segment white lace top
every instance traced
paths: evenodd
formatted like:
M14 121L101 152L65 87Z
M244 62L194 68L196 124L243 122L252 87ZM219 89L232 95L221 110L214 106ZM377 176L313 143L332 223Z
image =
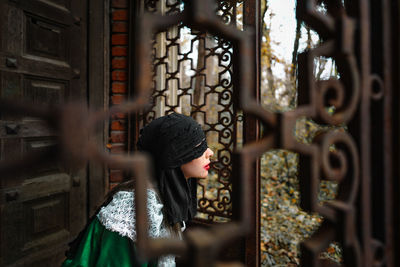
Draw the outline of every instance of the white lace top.
M119 233L121 236L125 236L136 242L136 231L135 226L136 222L135 215L135 205L134 201L135 193L131 191L118 191L113 197L111 202L100 210L97 216L99 220L108 230ZM164 220L162 212L163 205L155 191L151 189L147 189L147 208L149 228L148 231L150 237L155 238L167 238L171 236L171 233ZM159 257L158 266L161 267L175 267L175 257L171 255Z

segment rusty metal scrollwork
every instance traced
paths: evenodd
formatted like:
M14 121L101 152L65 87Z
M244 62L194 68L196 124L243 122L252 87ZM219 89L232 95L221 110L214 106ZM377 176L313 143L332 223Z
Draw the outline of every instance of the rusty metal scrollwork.
M360 75L356 61L353 42L355 34L354 19L348 16L341 1L323 2L326 4L327 14L323 14L317 11L317 1L298 1L297 8L297 16L315 30L324 40L318 47L305 52L299 55L298 64L299 73L298 78L299 105L297 109L283 115L285 137L283 143L285 148L299 152L300 156L299 174L301 198L301 205L305 210L321 214L325 218L319 230L309 239L302 243L301 256L301 266L317 266L321 263L320 254L332 242L336 240L343 246L343 260L346 266L362 266L361 246L355 231L356 219L356 199L359 193L360 173L359 152L355 141L349 132L332 130L315 138L311 145L297 143L287 131L294 128L296 120L301 117L307 117L323 124L336 125L347 124L352 120L360 102ZM336 62L340 76L339 80L316 81L313 72L314 59L319 56L332 57ZM317 199L319 185L322 178L333 180L339 184L338 197L333 201L320 206ZM335 106L336 110L335 114L330 114L326 111L328 106ZM331 150L332 145L335 149Z
M61 162L65 168L80 168L90 160L115 168L131 171L136 178L137 196L136 200L137 214L138 249L143 257L149 258L171 253L187 256L187 266L215 266L216 256L223 245L249 233L252 222L249 184L254 162L268 149L279 147L300 153L300 176L301 206L306 210L324 215L324 222L314 235L302 244L301 266L321 266L319 255L332 241L338 241L343 247L343 266L393 266L390 253L391 237L387 234L386 243L373 235L371 216L371 173L370 169L371 155L370 102L388 99L388 79L371 73L369 43L369 1L321 1L327 4L327 14L321 14L317 8L317 0L298 0L297 17L303 20L323 38L321 45L299 55L299 105L296 110L274 115L262 108L253 95L254 83L252 79L254 71L252 33L239 31L234 25L226 25L215 13L216 8L211 0L191 0L183 10L179 9L166 16L153 13L147 13L137 18L134 31L137 36L133 55L137 64L132 85L135 89L132 100L104 111L90 111L85 103L69 103L57 106L40 107L6 100L0 100L0 110L3 114L24 115L40 118L52 128L58 139L56 148L37 154L30 154L19 160L0 163L0 173L4 176L38 167L40 162L51 160ZM133 113L148 107L153 83L152 48L153 33L167 29L182 22L196 30L213 34L230 42L221 44L226 50L229 63L227 70L232 67L235 75L222 86L233 88L229 92L220 94L221 101L233 100L236 109L244 113L238 117L253 116L263 123L266 129L262 139L246 144L224 161L232 164L232 169L221 171L221 177L232 177L232 199L224 199L225 203L233 202L231 222L221 225L213 225L209 230L195 229L188 231L186 240L171 239L167 240L147 239L145 182L150 178L150 163L144 155L137 153L127 156L111 155L99 150L88 137L95 132L96 125L116 113ZM349 131L329 131L316 137L310 145L299 143L292 134L299 117L308 117L320 123L334 125L349 124ZM313 72L314 58L320 56L331 57L335 59L340 75L340 80L316 81ZM338 199L320 206L317 199L319 182L322 177L339 183ZM219 117L223 125L229 126L234 116ZM326 112L326 105L335 105L336 111L333 115ZM227 131L221 131L222 138L228 138L232 133L229 127ZM158 1L147 1L151 9L155 9ZM377 83L379 90L373 91L371 83ZM361 52L355 51L356 39ZM390 185L387 181L390 171L385 177L385 186ZM358 28L354 27L358 23L362 25ZM232 108L226 108L228 114ZM387 31L384 36L388 39ZM389 61L386 53L385 60Z
M297 17L309 25L323 40L319 46L299 55L298 68L298 83L299 105L296 110L283 114L282 121L284 135L282 147L300 153L299 179L300 183L301 205L305 210L321 214L325 218L321 226L309 239L302 243L301 254L301 266L321 266L320 253L333 241L338 241L343 248L343 266L376 266L381 266L386 259L390 259L390 254L383 255L384 244L373 236L370 220L372 205L370 201L371 195L371 159L371 146L370 103L371 99L381 99L383 95L382 91L385 84L377 75L371 73L370 48L369 1L332 1L298 0L297 5ZM346 131L331 130L314 138L311 145L299 144L293 137L291 133L295 126L295 121L301 117L309 117L321 124L336 125L349 125ZM319 56L330 57L334 59L337 65L340 78L336 80L317 81L313 73L314 59ZM321 206L317 198L320 179L332 180L338 183L339 189L336 199ZM333 115L327 112L327 106L334 106L336 110ZM373 81L379 85L376 92L371 91L371 85ZM323 5L327 13L323 14L319 5Z

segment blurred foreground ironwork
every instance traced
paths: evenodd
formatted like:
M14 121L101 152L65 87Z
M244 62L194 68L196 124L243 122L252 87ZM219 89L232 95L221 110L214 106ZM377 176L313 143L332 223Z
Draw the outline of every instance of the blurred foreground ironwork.
M297 9L298 18L303 20L325 40L318 46L299 55L298 94L299 103L295 110L280 114L276 114L263 109L256 98L254 83L255 63L253 38L255 33L250 30L242 31L231 25L226 25L217 17L213 0L194 0L187 3L182 12L165 16L147 13L135 18L135 28L130 30L135 34L132 56L136 63L131 86L135 89L132 100L104 111L90 111L85 103L71 103L54 106L35 106L25 103L2 100L0 106L2 114L27 115L41 119L48 124L57 137L55 145L39 154L33 152L18 160L1 162L0 171L3 178L40 167L41 163L51 161L57 162L67 169L78 169L86 165L89 160L131 172L136 179L137 243L139 253L145 259L167 254L181 255L186 261L187 266L218 266L217 261L218 252L226 245L255 232L250 226L254 224L251 189L255 163L264 152L274 148L281 148L298 152L300 156L299 176L302 209L323 215L325 219L318 231L308 240L302 244L301 266L323 266L331 264L320 260L320 254L332 241L336 241L343 247L343 266L395 266L399 256L395 253L398 231L393 228L399 214L393 193L399 191L394 178L397 173L393 162L398 159L398 143L392 138L397 131L398 123L393 96L398 96L393 90L390 14L390 1L384 0L379 4L368 1L332 1L298 0ZM189 229L186 239L148 239L145 188L150 177L151 165L144 155L136 152L130 156L114 156L99 150L89 137L96 131L96 125L116 113L132 113L140 111L149 106L152 78L151 42L155 33L182 23L192 28L228 40L232 46L232 64L233 108L258 121L264 126L263 138L246 143L232 155L232 220L226 224L213 225L208 229ZM310 145L299 143L293 134L297 120L303 117L311 118L320 124L335 125L348 125L348 131L328 131L316 137ZM321 56L335 58L341 79L335 80L317 81L314 76L314 59ZM337 199L319 206L317 199L319 183L322 178L339 182ZM18 125L5 123L1 135L11 135L24 130ZM2 196L2 202L18 198L18 191L9 191ZM378 62L371 56L374 46L381 46ZM372 11L381 19L379 25L370 25ZM324 2L327 12L323 14L317 9L320 2ZM327 110L327 106L335 106L336 111L331 115ZM371 27L377 27L382 36L371 32ZM230 263L223 266L241 266L241 263ZM372 38L380 40L379 44L371 43Z

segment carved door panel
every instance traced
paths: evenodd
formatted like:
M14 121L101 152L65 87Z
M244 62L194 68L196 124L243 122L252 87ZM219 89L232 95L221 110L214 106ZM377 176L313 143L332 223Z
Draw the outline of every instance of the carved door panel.
M73 99L86 99L85 51L85 40L86 0L0 0L0 93L2 98L20 99L32 102L38 105L57 104ZM3 177L0 181L0 243L0 266L57 266L62 259L68 239L82 227L86 213L86 170L72 172L61 169L57 164L49 162L37 170L9 177ZM42 120L32 117L18 117L7 114L0 114L0 154L2 160L18 159L28 152L34 151L39 153L55 144L55 136Z

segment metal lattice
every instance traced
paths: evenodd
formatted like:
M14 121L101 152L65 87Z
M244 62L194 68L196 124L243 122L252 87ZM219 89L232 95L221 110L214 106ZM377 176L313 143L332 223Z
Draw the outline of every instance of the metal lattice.
M319 266L323 263L319 255L331 242L338 241L343 248L343 266L393 266L393 256L390 250L393 241L390 235L393 223L389 220L391 212L385 207L379 207L384 210L379 217L371 221L371 215L378 212L373 210L372 200L382 203L391 203L390 178L389 172L377 168L381 161L385 161L385 165L391 170L391 159L381 148L391 143L389 126L373 129L374 116L381 116L375 122L389 119L391 110L390 95L390 76L383 76L373 72L371 67L370 10L371 3L367 1L322 1L304 0L297 3L297 16L315 30L323 40L320 45L299 55L298 60L298 82L299 104L296 110L283 114L283 130L284 136L282 147L299 152L299 175L301 198L301 205L305 210L318 213L324 216L324 221L318 230L302 244L301 255L301 266ZM347 131L328 130L314 138L311 145L305 145L295 141L289 131L295 127L296 120L302 117L308 117L321 124L334 126L347 125ZM333 58L337 65L340 79L316 80L313 71L315 59L322 56ZM320 205L317 198L319 185L322 178L338 182L338 193L336 199ZM388 54L381 54L384 64L391 64ZM382 36L385 42L390 43L388 31ZM388 22L375 20L388 30ZM327 107L331 105L335 107L335 113L329 113ZM376 91L372 90L372 83L377 83ZM373 146L374 141L383 145L379 147ZM372 190L371 183L376 185L375 194ZM327 13L321 12L321 2ZM379 106L385 101L386 108ZM388 6L388 2L384 1L383 5ZM385 226L383 231L378 225ZM386 53L391 50L385 47ZM376 114L371 113L373 107Z
M154 71L152 103L152 108L143 116L142 123L146 124L153 119L175 111L176 112L191 116L204 126L209 146L214 150L215 154L208 179L199 182L198 193L198 217L210 221L228 221L232 214L231 208L232 204L231 199L232 188L230 180L232 169L232 164L231 160L234 149L242 144L242 117L233 107L232 61L233 47L230 42L220 37L216 37L206 32L196 31L182 24L179 24L155 35L153 46L153 65ZM226 25L234 24L242 30L243 1L218 1L218 6L216 13ZM183 10L184 3L177 1L148 1L145 6L150 13L175 14Z

